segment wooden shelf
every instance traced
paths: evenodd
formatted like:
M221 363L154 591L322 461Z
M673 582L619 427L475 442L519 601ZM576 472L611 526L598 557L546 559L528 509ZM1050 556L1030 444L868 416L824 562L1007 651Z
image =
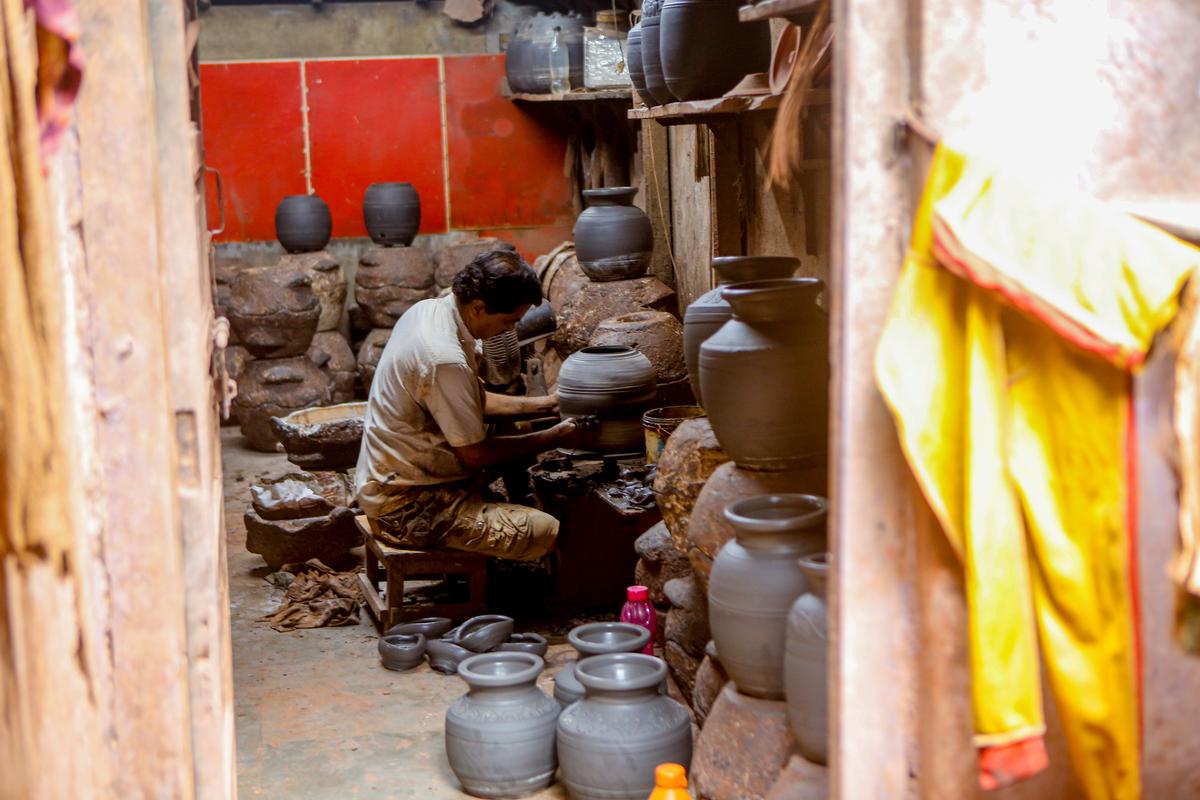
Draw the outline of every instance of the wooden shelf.
M821 0L762 0L753 4L741 6L739 10L739 19L743 22L748 22L773 18L786 18L798 24L806 20L816 13Z
M603 101L610 102L632 102L632 89L608 89L600 90L578 89L563 95L514 93L507 96L512 100L516 102L538 103L587 102Z
M707 100L676 102L652 107L636 106L628 111L628 118L639 120L649 119L657 121L664 125L701 124L730 115L772 111L780 105L781 97L776 95L761 95L746 97L724 97ZM832 91L825 89L815 89L810 92L806 106L826 105L831 102Z

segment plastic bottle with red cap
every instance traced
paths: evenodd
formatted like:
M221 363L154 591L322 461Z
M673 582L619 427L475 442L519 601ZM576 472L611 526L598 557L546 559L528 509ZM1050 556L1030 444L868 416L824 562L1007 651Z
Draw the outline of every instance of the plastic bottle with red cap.
M687 789L687 782L686 771L682 765L673 763L666 763L658 766L655 771L655 789L647 800L693 800L692 796Z
M627 599L621 611L620 617L621 621L638 625L644 627L649 630L651 635L642 652L648 655L653 655L657 617L656 611L649 599L649 588L641 585L627 586Z

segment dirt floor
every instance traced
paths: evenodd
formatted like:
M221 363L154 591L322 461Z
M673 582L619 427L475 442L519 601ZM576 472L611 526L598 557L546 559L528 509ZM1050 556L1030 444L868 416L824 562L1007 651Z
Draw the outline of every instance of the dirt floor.
M443 742L444 711L466 688L459 678L442 676L423 665L405 674L382 669L376 649L377 632L364 611L359 625L278 633L258 619L276 608L284 591L264 580L271 571L259 556L246 551L242 515L249 502L249 486L260 478L280 476L294 469L283 456L250 451L236 428L225 428L222 435L231 609L239 784L240 797L289 797L319 800L326 798L465 798L447 762ZM553 644L540 683L550 693L552 674L574 655L568 644ZM517 616L517 630L536 630L561 641L561 632L576 619L534 622ZM562 784L554 784L536 798L566 798Z

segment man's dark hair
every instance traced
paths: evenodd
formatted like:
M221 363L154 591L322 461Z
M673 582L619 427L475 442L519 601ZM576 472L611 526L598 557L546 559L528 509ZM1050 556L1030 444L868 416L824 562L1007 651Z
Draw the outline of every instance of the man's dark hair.
M453 280L453 291L460 303L464 304L476 299L482 300L488 313L511 313L525 305L538 305L543 299L542 289L536 273L513 249L495 249L476 256Z

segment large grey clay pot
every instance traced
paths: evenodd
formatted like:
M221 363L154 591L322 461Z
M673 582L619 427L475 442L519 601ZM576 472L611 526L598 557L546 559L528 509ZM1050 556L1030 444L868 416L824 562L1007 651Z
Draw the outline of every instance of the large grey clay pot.
M823 461L826 450L829 376L827 315L816 303L824 284L816 278L790 278L728 285L721 292L732 307L733 317L701 345L699 360L701 389L704 405L721 446L740 467L761 470L788 470Z
M663 72L660 53L661 11L661 0L645 0L643 7L641 46L641 57L646 90L653 102L648 101L648 105L661 105L675 100L666 83Z
M709 618L711 633L725 670L743 694L770 699L784 699L783 665L787 615L793 603L809 586L796 560L802 556L825 550L826 500L812 494L759 495L729 504L724 514L736 530L736 538L726 543L715 559L709 581Z
M401 182L381 182L371 184L364 193L363 206L364 223L372 242L383 246L410 245L417 234L420 223L420 202L418 194L412 184Z
M797 599L790 610L786 637L784 670L788 715L802 755L811 762L824 765L828 760L828 687L827 656L828 650L827 593L828 553L816 553L799 559L799 565L808 583L808 591Z
M276 208L275 225L278 240L289 253L321 251L330 241L332 225L330 211L324 200L317 195L290 195L283 198Z
M545 665L541 658L530 653L498 652L474 656L460 662L457 673L468 685L468 692L453 703L447 711L445 726L445 746L450 766L468 794L488 798L523 797L549 785L556 769L555 742L559 705L536 686L536 680Z
M520 93L549 93L551 89L549 65L549 52L555 28L560 28L560 43L567 48L569 63L569 77L572 88L583 88L583 19L577 14L549 13L539 13L523 23L509 40L506 56L506 75L511 90Z
M766 71L771 65L771 40L769 23L765 20L740 24L738 17L739 0L664 0L660 15L660 61L665 84L674 97L683 101L716 98L733 88L746 74Z
M688 768L692 754L691 720L686 707L658 692L668 667L657 657L636 653L598 655L579 662L576 672L586 691L585 698L562 711L558 721L558 753L564 783L574 800L644 800L655 789L655 768L662 763L676 763Z
M645 449L641 415L655 403L657 383L654 366L645 356L626 346L611 345L584 348L570 355L561 367L558 378L560 413L564 419L583 415L596 414L602 419L599 435L593 446L596 451L608 453L635 453Z
M701 344L720 329L732 316L731 306L722 296L723 287L729 284L790 277L800 265L799 259L790 257L760 256L724 256L712 259L711 265L717 277L717 287L703 294L686 308L683 323L683 350L689 379L696 401L702 405L699 374L699 353Z
M650 263L653 247L653 233L649 218L645 212L632 205L637 188L626 186L584 190L583 194L588 206L579 216L574 227L575 248L580 267L592 281L601 282L637 278L644 275Z
M641 626L622 622L597 622L577 626L568 633L568 641L579 653L579 660L565 665L555 676L554 697L564 708L584 696L584 688L575 675L576 665L586 658L609 653L632 653L641 651L650 639L650 632Z

